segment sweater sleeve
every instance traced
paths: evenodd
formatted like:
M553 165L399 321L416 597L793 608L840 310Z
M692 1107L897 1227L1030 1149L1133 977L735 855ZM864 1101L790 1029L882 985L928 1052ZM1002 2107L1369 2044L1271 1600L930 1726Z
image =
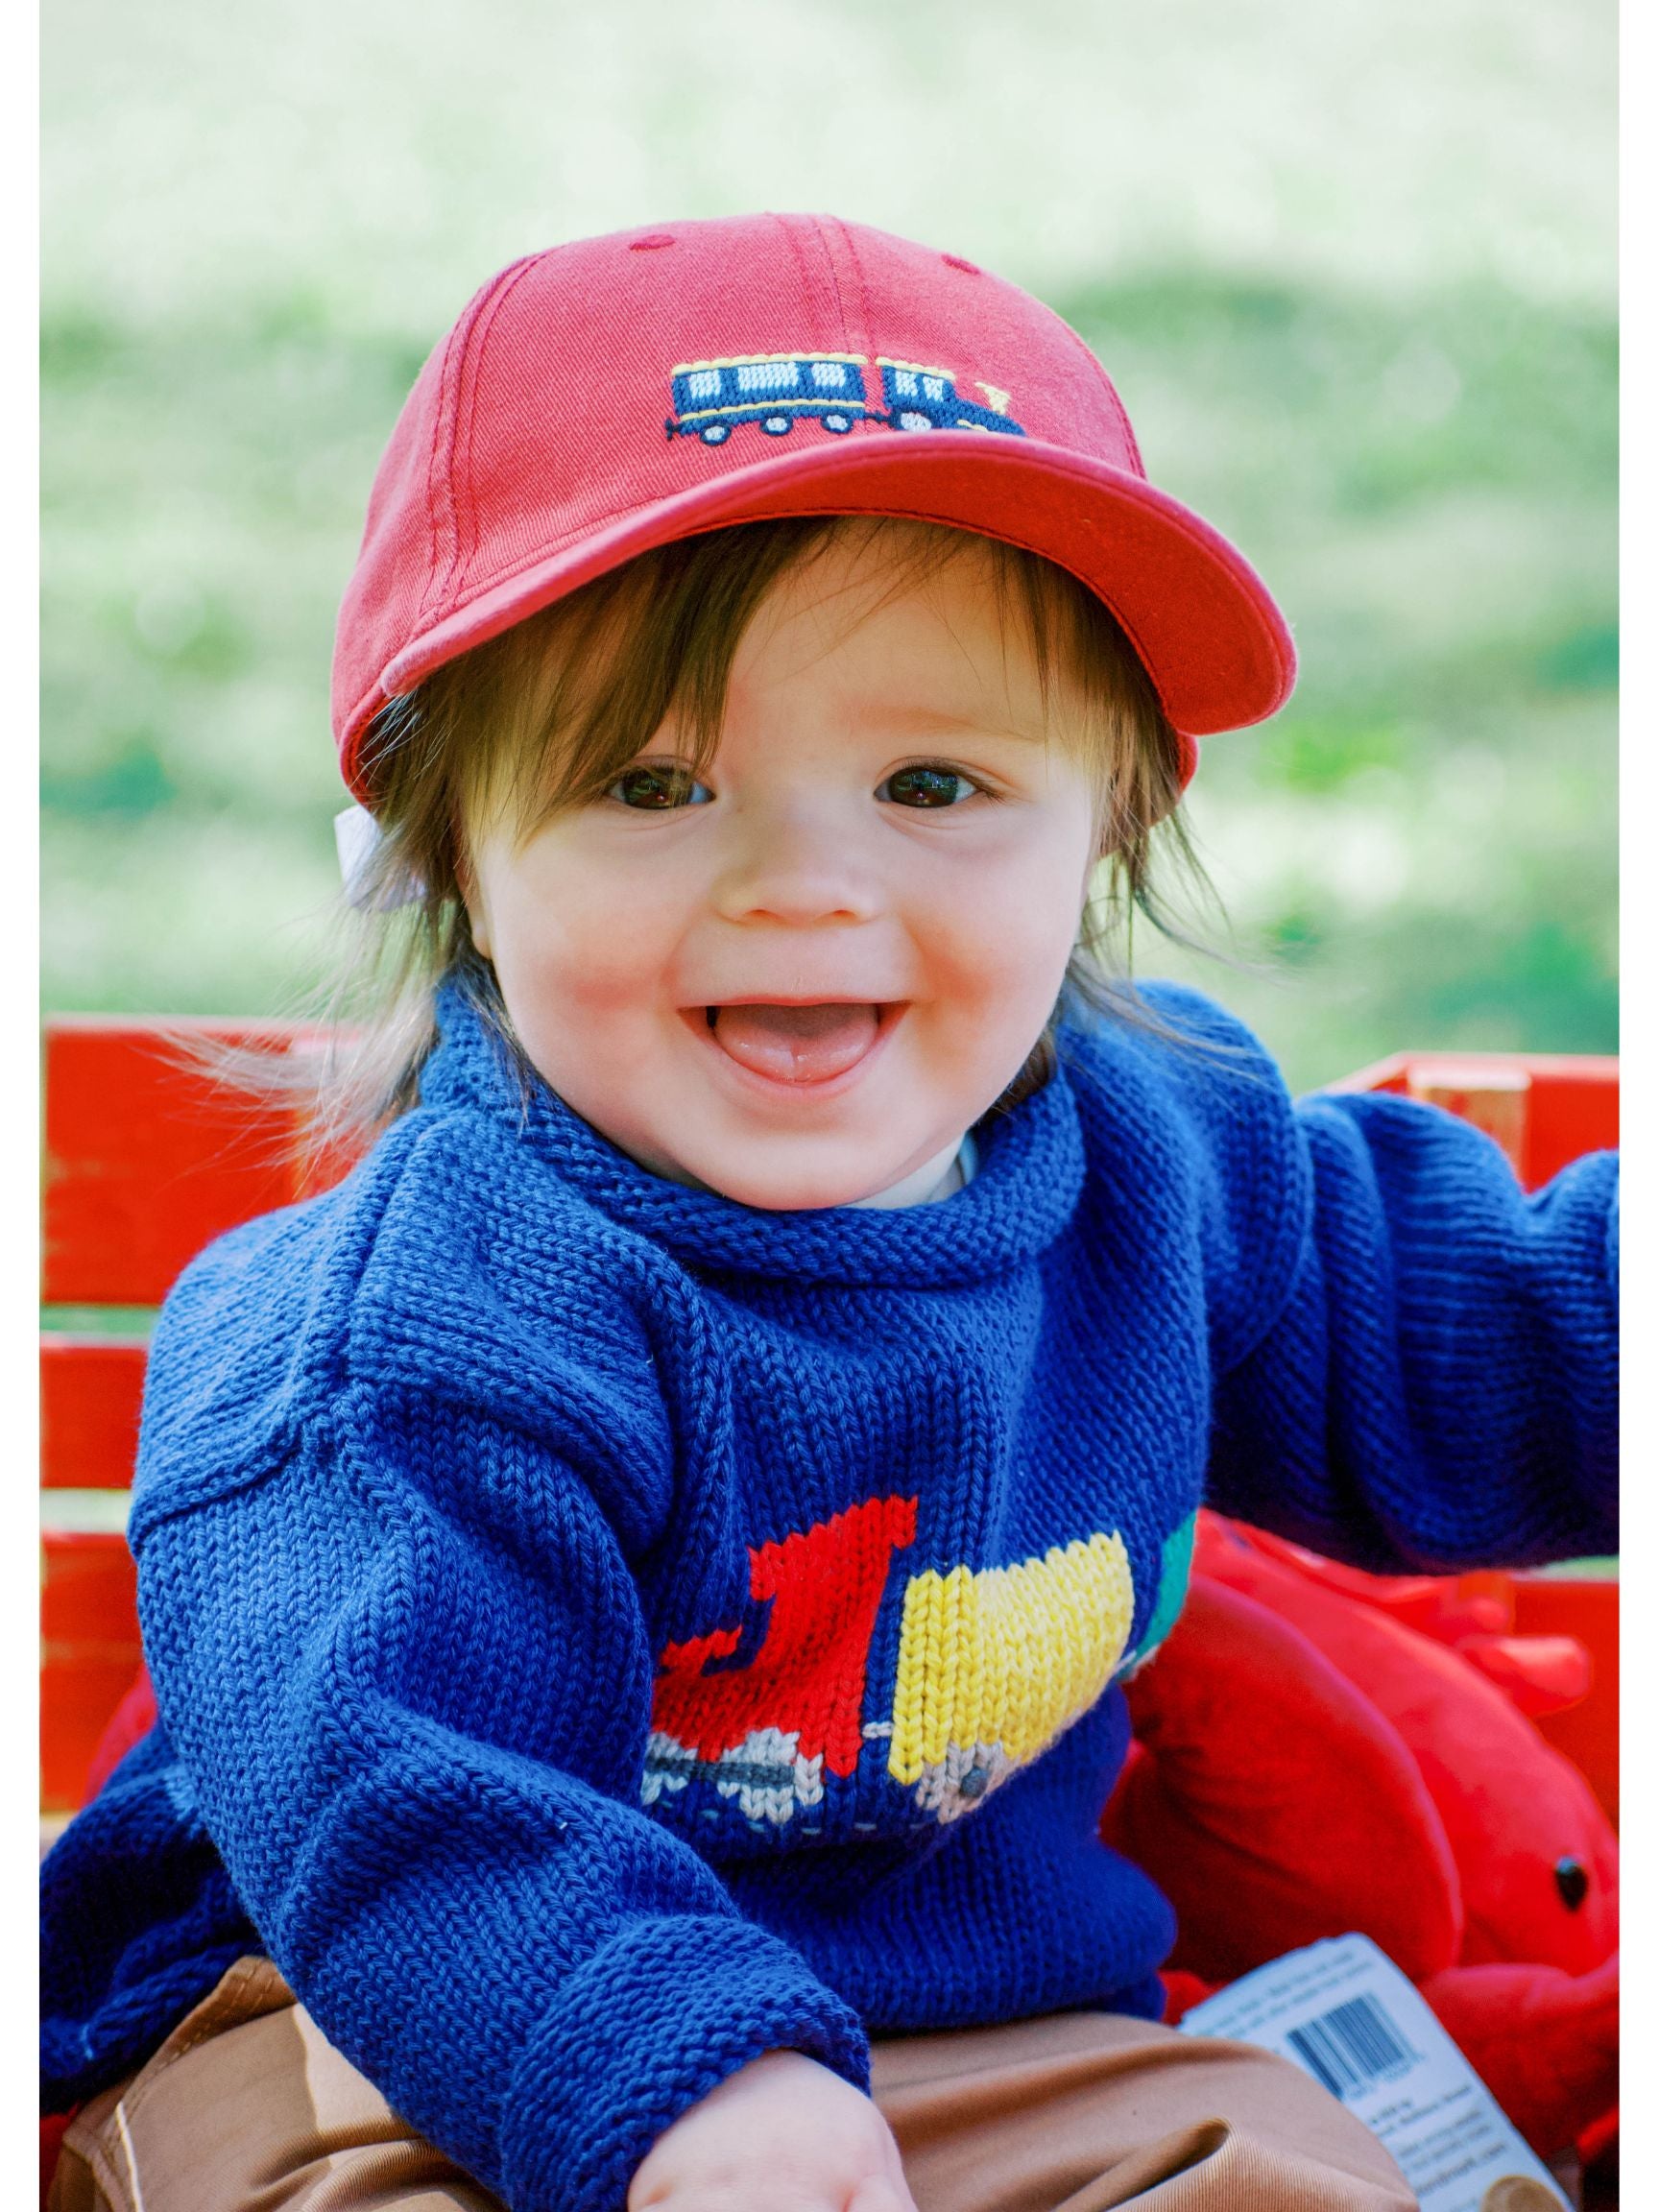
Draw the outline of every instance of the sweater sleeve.
M1617 1548L1617 1155L1590 1155L1528 1196L1490 1139L1442 1110L1393 1096L1322 1094L1299 1103L1295 1115L1310 1195L1286 1297L1265 1315L1253 1344L1216 1382L1209 1498L1217 1508L1376 1572L1526 1564L1609 1551Z
M868 2058L860 2022L786 1944L741 1917L711 1867L637 1807L653 1668L638 1591L614 1530L586 1484L539 1438L466 1405L347 1382L267 1472L154 1507L134 1523L147 1648L160 1706L235 1887L271 1954L329 2038L412 2121L518 2212L619 2212L634 2168L660 2132L722 2079L768 2048L796 2047L864 2086Z

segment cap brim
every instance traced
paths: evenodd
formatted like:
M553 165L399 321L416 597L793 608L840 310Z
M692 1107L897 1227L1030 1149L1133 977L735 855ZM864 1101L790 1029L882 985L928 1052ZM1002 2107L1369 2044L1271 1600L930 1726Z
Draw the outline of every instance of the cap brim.
M1035 439L957 430L861 438L776 453L555 542L411 641L382 672L378 697L362 702L346 737L346 773L353 783L359 737L379 707L450 661L597 576L656 546L743 522L813 515L863 514L916 519L978 533L1032 551L1070 571L1109 607L1138 650L1174 729L1190 738L1255 723L1276 710L1293 686L1296 658L1288 630L1265 587L1242 556L1198 516L1138 475Z

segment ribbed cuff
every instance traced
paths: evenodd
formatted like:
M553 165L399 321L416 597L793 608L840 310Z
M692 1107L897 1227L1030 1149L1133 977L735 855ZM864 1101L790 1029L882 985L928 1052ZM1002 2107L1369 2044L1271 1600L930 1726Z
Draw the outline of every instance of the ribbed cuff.
M505 2103L500 2152L506 2194L516 2212L622 2212L633 2174L654 2142L677 2118L731 2074L768 2050L793 2048L830 2067L861 2090L869 2087L868 2043L856 2013L811 1975L801 1957L775 1936L742 1919L707 1916L637 1922L612 1940L562 1985L559 2002L529 2040L516 2068Z

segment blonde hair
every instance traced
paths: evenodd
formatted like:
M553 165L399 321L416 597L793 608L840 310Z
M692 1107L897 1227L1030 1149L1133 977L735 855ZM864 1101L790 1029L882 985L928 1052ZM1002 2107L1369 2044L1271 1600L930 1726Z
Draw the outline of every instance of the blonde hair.
M352 1040L324 1070L315 1103L320 1137L330 1143L362 1142L419 1101L421 1071L437 1040L435 1002L441 985L458 987L498 1035L527 1083L531 1078L490 966L473 944L463 890L467 826L502 805L526 830L551 811L599 797L672 713L694 771L707 763L718 742L733 662L743 634L769 591L830 543L851 538L891 562L890 594L912 589L971 551L987 560L1004 641L1013 623L1030 645L1046 707L1057 669L1064 671L1086 709L1065 741L1083 750L1098 790L1102 863L1068 973L1068 989L1093 1003L1161 1027L1127 993L1127 941L1136 912L1170 930L1152 887L1153 832L1161 826L1189 872L1198 873L1176 810L1183 783L1183 744L1163 711L1149 678L1110 610L1064 569L1013 546L937 526L875 517L820 517L746 524L668 544L640 556L461 656L382 709L366 737L361 767L380 836L356 894L364 911L322 1017ZM1008 1105L1045 1081L1053 1065L1053 1022L1001 1102ZM1120 967L1109 949L1126 941Z

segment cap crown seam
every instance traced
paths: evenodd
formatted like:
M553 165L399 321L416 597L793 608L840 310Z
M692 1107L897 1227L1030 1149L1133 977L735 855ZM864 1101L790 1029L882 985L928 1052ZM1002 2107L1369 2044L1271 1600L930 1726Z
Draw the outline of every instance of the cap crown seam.
M457 530L453 478L454 442L460 388L472 334L487 304L512 273L512 266L494 276L472 296L448 336L439 369L426 469L426 506L429 539L426 569L414 618L416 626L422 622L453 574ZM444 547L446 523L449 545ZM442 455L447 440L447 461Z
M428 566L414 619L419 624L454 571L458 531L453 472L460 393L474 332L487 310L537 256L529 256L508 265L475 292L449 334L440 367L427 461L427 511L430 543ZM451 538L447 562L440 548L445 517L440 514L441 499L446 496ZM446 430L448 434L448 459L446 468L440 459Z
M444 590L464 589L476 556L476 544L462 545L461 517L464 509L469 524L475 517L472 469L474 431L478 414L478 397L484 375L484 357L495 320L517 284L550 256L545 253L526 257L510 268L475 321L461 376L451 451L451 495L456 511L455 541L449 568L444 580Z
M448 396L459 375L459 363L469 332L471 315L484 294L477 294L457 326L449 333L437 375L438 388L427 446L425 476L425 500L428 534L427 562L415 616L417 625L423 620L437 594L439 574L444 563L442 544L445 507L452 507L452 492L447 471L440 463L440 452L450 409Z
M844 245L857 281L861 318L861 333L868 348L875 349L875 322L866 272L854 238L849 226L836 217L831 219Z
M859 335L863 343L855 348L848 312L848 303L830 237L831 226L839 233L842 243L846 243L845 229L830 218L815 216L810 219L817 243L825 264L844 349L863 351L874 347L874 335L867 306ZM857 275L855 258L853 273Z
M779 213L771 217L782 232L795 264L801 290L802 302L804 309L811 296L812 281L802 241L794 223L788 216ZM833 269L820 238L813 235L826 267L830 294L835 302L837 317L841 326L843 349L847 349L847 336L844 317L841 313L839 295L834 280Z

